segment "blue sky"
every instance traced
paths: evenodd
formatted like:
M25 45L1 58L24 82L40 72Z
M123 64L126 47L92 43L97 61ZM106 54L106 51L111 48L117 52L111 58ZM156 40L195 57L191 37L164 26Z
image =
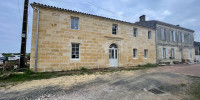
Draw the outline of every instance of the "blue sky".
M158 20L177 25L178 24L184 27L195 30L195 40L200 42L200 0L29 0L30 3L35 2L59 7L74 10L102 16L113 18L117 19L131 22L135 22L139 20L139 15L145 14L148 20ZM23 8L24 0L1 0L0 7L1 14L0 17L0 53L16 52L20 52L20 47L22 26ZM30 52L31 42L32 15L33 17L31 5L29 5L28 31L27 46L27 52Z

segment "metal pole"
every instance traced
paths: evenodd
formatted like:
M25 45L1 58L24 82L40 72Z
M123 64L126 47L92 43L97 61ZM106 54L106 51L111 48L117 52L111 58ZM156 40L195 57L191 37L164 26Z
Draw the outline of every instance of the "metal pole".
M29 0L25 0L24 3L24 10L23 17L22 28L21 43L20 58L20 69L23 68L21 69L25 68L25 62L26 48L27 33L27 29L28 17L28 8Z

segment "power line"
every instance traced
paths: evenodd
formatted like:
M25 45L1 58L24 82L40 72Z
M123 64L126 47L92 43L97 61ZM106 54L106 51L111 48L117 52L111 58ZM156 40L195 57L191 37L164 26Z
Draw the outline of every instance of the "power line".
M18 9L21 22L22 20L20 9L19 4L19 0L18 1Z

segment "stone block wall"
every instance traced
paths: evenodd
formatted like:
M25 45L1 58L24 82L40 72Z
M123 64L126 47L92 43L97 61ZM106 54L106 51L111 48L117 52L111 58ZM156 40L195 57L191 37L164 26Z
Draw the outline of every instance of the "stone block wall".
M155 35L155 31L151 29L135 26L131 24L113 20L83 14L72 12L57 10L43 7L39 7L40 11L39 28L38 49L37 70L38 72L51 71L55 71L70 70L79 69L83 67L90 68L104 68L109 67L109 46L114 43L118 46L118 63L119 67L130 66L134 66L140 64L152 63L156 63L156 58ZM35 49L36 43L35 45L36 35L36 25L37 13L34 9L33 18L32 38L31 51L31 58L30 69L34 71L35 61ZM76 60L71 59L71 43L80 43L80 59ZM71 17L79 17L79 30L74 30L70 29ZM112 27L113 23L118 25L118 34L113 36L112 31ZM133 57L133 47L138 49L138 56L135 60ZM134 38L133 35L133 28L138 28L138 36ZM144 49L148 49L148 58L144 58ZM148 39L148 31L151 31L151 39Z

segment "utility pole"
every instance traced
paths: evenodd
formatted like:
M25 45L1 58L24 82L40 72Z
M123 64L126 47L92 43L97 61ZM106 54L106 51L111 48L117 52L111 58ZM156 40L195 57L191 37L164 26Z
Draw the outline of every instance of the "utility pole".
M26 46L27 34L27 30L28 16L28 8L29 0L25 0L24 3L24 11L23 16L22 29L21 40L21 44L20 59L20 69L24 69L25 67L25 62L26 50Z

